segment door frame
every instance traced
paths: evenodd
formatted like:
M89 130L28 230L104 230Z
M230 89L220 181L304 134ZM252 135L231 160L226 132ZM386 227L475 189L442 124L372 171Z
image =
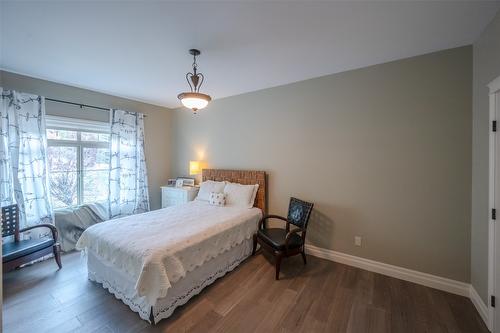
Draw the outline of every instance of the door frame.
M496 132L493 131L493 121L498 121L497 127L500 126L500 122L496 115L497 106L500 102L500 97L497 101L496 95L500 92L500 76L488 84L489 92L489 172L489 176L488 189L489 193L488 218L488 295L487 299L488 317L488 327L492 333L496 331L500 333L500 328L494 328L495 318L494 308L491 305L491 296L495 294L494 286L495 276L495 250L496 246L495 231L495 222L492 217L492 209L498 209L500 214L500 205L496 205L496 201L500 201L500 197L495 199L495 178L500 176L500 165L497 172L495 169L495 161L498 157L496 154ZM496 128L498 132L500 128ZM500 196L500 188L498 193Z

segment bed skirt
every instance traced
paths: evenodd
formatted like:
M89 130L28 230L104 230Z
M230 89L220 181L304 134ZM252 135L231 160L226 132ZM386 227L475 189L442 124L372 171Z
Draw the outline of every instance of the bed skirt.
M151 323L156 323L162 319L167 318L172 315L175 309L184 304L194 296L201 292L201 290L234 269L251 254L253 243L251 239L249 239L210 260L202 265L187 273L185 277L174 283L167 293L166 297L158 299L155 304L149 304L145 297L138 297L135 288L135 282L130 280L127 275L113 267L105 263L92 251L88 251L87 256L88 278L92 281L99 283L117 298L130 307L131 310L138 313L141 318Z

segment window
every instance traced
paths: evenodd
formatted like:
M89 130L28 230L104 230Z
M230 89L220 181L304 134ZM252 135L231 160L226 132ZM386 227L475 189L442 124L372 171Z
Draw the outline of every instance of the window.
M57 209L72 206L103 201L108 199L109 162L110 158L109 145L110 136L108 124L77 119L47 116L47 126L49 177L49 182L53 207Z

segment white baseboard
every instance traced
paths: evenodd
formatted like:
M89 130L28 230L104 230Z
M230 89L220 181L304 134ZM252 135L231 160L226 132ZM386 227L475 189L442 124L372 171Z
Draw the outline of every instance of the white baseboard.
M344 253L322 248L307 244L306 249L309 254L325 259L355 267L378 273L414 283L460 295L469 297L470 293L470 284L421 272L372 260L350 255Z
M462 282L425 273L401 267L380 262L343 253L306 244L306 250L308 254L321 258L344 264L377 273L407 281L444 291L470 298L470 299L488 328L491 330L489 319L489 311L488 307L479 296L473 286L467 283Z
M483 301L475 289L471 284L470 286L470 296L469 296L471 301L477 310L483 320L489 329L491 330L489 319L489 311L488 307Z

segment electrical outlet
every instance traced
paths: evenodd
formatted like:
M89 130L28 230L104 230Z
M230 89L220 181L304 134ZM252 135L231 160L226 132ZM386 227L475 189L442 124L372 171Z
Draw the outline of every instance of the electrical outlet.
M354 238L354 242L355 246L357 246L361 247L362 239L360 236L355 236Z

